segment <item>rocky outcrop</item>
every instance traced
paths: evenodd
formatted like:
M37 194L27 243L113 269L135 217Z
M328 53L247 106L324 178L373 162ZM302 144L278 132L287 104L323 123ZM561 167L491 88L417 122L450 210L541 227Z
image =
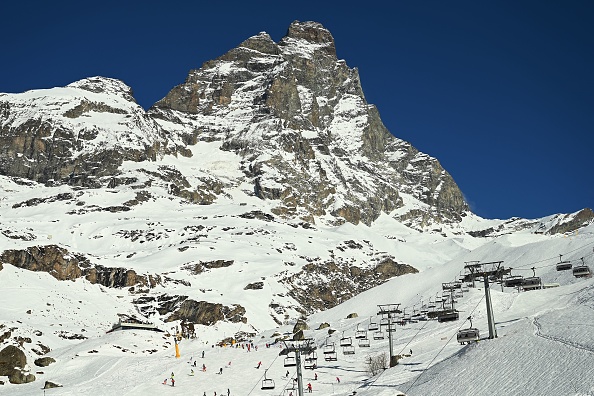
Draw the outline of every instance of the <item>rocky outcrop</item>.
M37 366L42 367L46 367L53 363L57 362L56 361L54 358L45 356L47 357L45 357L39 358L34 361L34 364Z
M573 232L578 229L594 222L594 213L591 208L586 208L573 215L565 215L560 219L559 223L551 227L547 232L547 234L556 234L561 233Z
M282 280L290 289L289 295L296 299L308 312L329 309L368 289L381 284L393 277L418 272L415 268L409 265L397 263L390 257L385 257L380 263L369 268L362 268L341 262L338 258L334 261L318 262L313 262L304 266L303 270L294 275L287 277ZM319 282L320 278L324 278L325 282Z
M167 322L178 320L183 320L197 324L212 325L219 321L226 320L236 323L239 322L247 323L247 318L244 316L246 312L244 308L240 305L236 304L230 307L219 304L211 303L204 301L198 301L187 299L168 317Z
M0 100L0 173L25 178L50 185L66 183L72 185L95 187L102 185L101 178L118 174L120 165L125 161L154 161L158 156L168 152L175 153L177 146L171 142L158 126L133 99L131 89L120 81L101 77L94 77L79 81L62 88L30 92L26 94L6 94ZM103 124L101 120L109 117L92 117L99 113L110 114L117 118ZM114 128L114 124L125 128Z
M70 252L66 249L55 245L46 245L44 246L35 246L20 250L5 250L0 255L0 262L13 265L19 268L35 271L47 272L58 280L72 280L83 277L93 284L100 284L107 287L123 288L137 285L154 287L163 281L159 275L139 275L133 270L122 268L112 268L99 265L93 265L88 258L83 255Z
M0 376L11 376L15 368L19 368L24 369L27 363L26 355L17 347L10 345L0 351Z

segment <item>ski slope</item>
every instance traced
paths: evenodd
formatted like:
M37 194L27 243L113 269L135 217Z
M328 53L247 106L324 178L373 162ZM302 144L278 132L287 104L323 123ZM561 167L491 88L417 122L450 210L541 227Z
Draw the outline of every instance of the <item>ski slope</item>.
M573 261L585 256L585 262L594 268L592 249L594 241L591 225L575 237L543 238L539 236L526 243L526 236L509 235L471 251L439 267L429 268L420 273L399 277L359 295L336 307L310 316L306 336L313 338L318 346L318 366L316 370L304 370L304 385L311 382L316 395L350 395L389 396L401 392L407 395L586 395L594 393L594 278L573 278L570 272L556 272L555 267L558 253ZM61 383L64 387L44 390L47 395L167 395L188 394L226 395L229 388L231 395L287 395L296 369L284 367L279 345L266 348L277 336L292 331L291 325L263 330L252 340L259 350L213 346L216 342L235 333L237 328L226 322L211 327L197 326L197 339L180 342L181 358L175 358L172 338L160 333L137 331L105 332L105 328L90 329L87 340L68 341L64 346L48 353L58 361L45 368L31 368L32 372L41 371L36 382L21 385L5 384L0 389L1 394L20 395L38 395L45 380ZM509 259L504 263L520 272L534 266L545 283L559 283L559 287L526 292L492 285L491 291L498 338L462 346L455 341L457 329L468 327L467 316L472 316L473 326L480 328L483 339L488 335L484 291L480 282L457 302L461 320L447 323L428 321L398 327L394 334L394 354L411 354L401 359L398 365L372 378L366 371L365 357L388 352L388 340L370 340L370 348L359 348L354 337L356 327L365 328L371 320L379 322L376 305L398 303L409 311L441 293L441 283L456 279L467 260L489 261L500 257ZM126 305L110 290L104 290L85 281L59 282L45 274L33 273L5 265L0 278L0 288L20 288L23 298L16 303L12 300L12 314L0 308L0 314L10 322L22 317L40 289L36 282L48 284L48 295L40 298L67 298L72 309L79 304L76 296L84 291L87 306L80 310L54 309L54 316L63 318L65 327L81 314L90 321L101 306L105 315L112 315ZM353 338L356 354L344 356L339 346L337 362L323 361L323 347L327 341L338 343L342 335ZM276 386L274 390L260 390L265 368ZM176 381L175 387L161 384L173 371ZM335 331L329 339L327 329L314 330L327 321ZM1 293L0 307L8 306L9 293ZM345 319L352 312L359 314L357 318ZM173 323L163 326L162 330L172 330ZM200 370L202 363L207 366L206 373ZM196 369L189 364L196 359ZM288 369L291 378L284 378ZM255 368L260 360L263 367ZM223 375L216 374L222 367Z

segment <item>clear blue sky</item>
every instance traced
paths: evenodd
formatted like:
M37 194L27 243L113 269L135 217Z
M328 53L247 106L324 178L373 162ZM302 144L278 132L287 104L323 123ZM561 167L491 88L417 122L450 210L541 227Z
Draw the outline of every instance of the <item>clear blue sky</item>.
M222 54L258 32L267 31L278 42L293 20L321 22L335 36L338 57L359 70L367 101L376 105L386 126L395 135L440 160L459 185L475 213L487 218L540 217L557 213L569 213L594 205L594 1L511 0L507 1L404 1L330 2L305 0L292 2L186 1L26 1L1 3L0 92L14 92L65 85L81 78L98 75L120 79L132 87L138 102L146 109L185 79L188 71Z

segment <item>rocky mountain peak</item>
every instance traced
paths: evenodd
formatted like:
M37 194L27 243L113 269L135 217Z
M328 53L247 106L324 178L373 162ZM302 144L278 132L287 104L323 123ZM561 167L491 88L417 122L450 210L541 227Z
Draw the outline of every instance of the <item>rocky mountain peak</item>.
M268 33L264 32L260 32L259 34L251 37L246 40L238 46L242 48L247 48L253 50L266 54L274 55L278 55L279 51L277 44L273 40Z
M281 43L286 43L290 39L299 40L303 40L311 44L317 44L322 46L327 54L336 57L336 52L334 39L330 31L323 27L321 23L310 21L303 22L297 21L293 21L289 27L286 36L281 41Z
M118 96L135 103L132 88L130 87L120 80L98 76L94 77L89 77L72 83L65 86L68 88L76 88L95 93L101 93Z

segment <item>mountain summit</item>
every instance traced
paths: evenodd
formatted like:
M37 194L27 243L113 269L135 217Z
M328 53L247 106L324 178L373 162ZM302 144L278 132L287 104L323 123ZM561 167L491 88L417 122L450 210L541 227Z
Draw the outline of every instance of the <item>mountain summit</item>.
M333 36L319 23L294 21L285 36L276 44L266 32L251 37L219 58L205 63L201 68L190 72L184 83L172 89L167 96L152 107L149 112L170 133L186 141L217 140L222 142L221 149L234 152L242 157L241 169L252 184L253 191L258 197L277 202L273 212L282 216L299 217L312 223L316 217L335 225L344 222L371 224L382 212L389 213L404 206L403 197L419 203L414 210L404 210L398 216L404 221L421 226L427 223L459 220L468 208L457 185L436 159L419 152L408 143L392 136L383 124L376 108L365 100L357 69L349 68L344 60L337 59Z

